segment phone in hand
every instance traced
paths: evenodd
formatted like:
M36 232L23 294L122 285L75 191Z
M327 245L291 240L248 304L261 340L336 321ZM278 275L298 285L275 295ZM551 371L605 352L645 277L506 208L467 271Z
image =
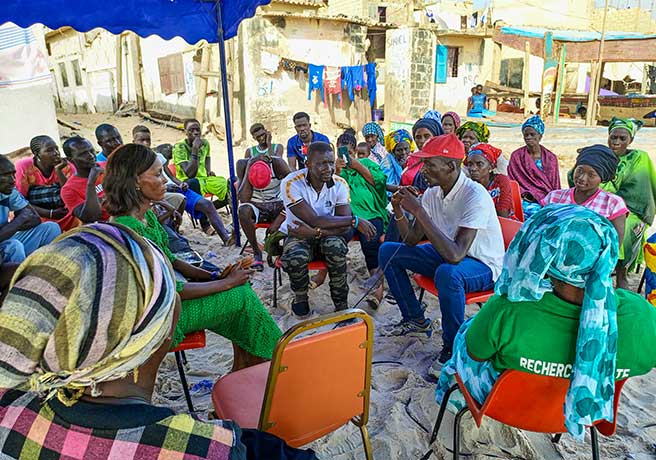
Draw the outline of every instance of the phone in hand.
M351 167L351 160L348 146L339 146L338 149L338 156L342 158L343 158L346 163L347 167Z

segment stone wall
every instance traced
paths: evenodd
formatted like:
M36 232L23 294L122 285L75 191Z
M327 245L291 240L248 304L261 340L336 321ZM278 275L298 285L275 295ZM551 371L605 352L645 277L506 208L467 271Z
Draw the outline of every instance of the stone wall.
M606 30L611 31L638 32L647 34L656 33L656 23L653 19L650 12L639 8L621 9L617 9L609 7L607 18ZM592 9L591 19L594 30L601 30L603 21L603 8Z
M300 111L306 112L311 116L313 127L317 131L331 133L336 131L338 124L352 126L358 130L371 116L368 101L364 101L361 92L356 95L356 101L352 104L346 92L342 92L341 106L336 95L326 99L325 105L318 91L314 91L308 100L307 73L267 68L266 61L273 56L319 65L342 66L365 64L366 39L367 27L345 21L315 18L279 17L256 16L242 24L243 32L240 36L244 55L244 71L239 85L244 89L244 122L247 127L256 122L264 123L274 134L274 141L282 143L294 132L292 118L293 114Z

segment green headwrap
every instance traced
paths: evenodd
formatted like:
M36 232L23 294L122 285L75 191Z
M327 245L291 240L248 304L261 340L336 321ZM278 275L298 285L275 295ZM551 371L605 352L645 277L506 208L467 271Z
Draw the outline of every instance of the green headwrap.
M613 117L609 125L608 131L610 135L615 129L624 129L628 131L632 139L634 138L638 131L643 125L643 122L632 118L628 118L624 119L616 117Z

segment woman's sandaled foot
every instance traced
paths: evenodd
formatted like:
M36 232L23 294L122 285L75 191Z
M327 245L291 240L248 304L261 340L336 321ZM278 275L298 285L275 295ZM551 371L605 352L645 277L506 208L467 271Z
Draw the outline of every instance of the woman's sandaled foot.
M327 272L326 272L322 270L317 273L311 277L308 286L309 289L312 290L316 289L324 283L327 275Z

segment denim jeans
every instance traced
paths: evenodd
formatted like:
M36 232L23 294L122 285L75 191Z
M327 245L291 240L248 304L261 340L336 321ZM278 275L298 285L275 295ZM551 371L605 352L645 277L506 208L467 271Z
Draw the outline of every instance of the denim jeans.
M431 244L423 244L415 247L400 243L386 243L381 246L379 254L379 263L384 272L390 290L397 302L404 320L423 321L424 314L414 292L406 270L433 278L438 291L442 322L444 346L450 348L460 325L464 322L465 300L465 293L492 289L494 285L491 268L478 260L466 256L459 264L448 264Z
M21 263L33 252L39 248L48 244L61 234L61 228L54 222L44 222L30 229L17 232L10 238L0 242L0 260L7 262Z
M383 234L384 226L383 218L375 218L368 221L376 228L376 235L371 240L367 241L364 235L356 229L354 232L359 238L361 249L365 258L367 269L370 271L378 268L378 257L380 246L381 246L380 239Z

